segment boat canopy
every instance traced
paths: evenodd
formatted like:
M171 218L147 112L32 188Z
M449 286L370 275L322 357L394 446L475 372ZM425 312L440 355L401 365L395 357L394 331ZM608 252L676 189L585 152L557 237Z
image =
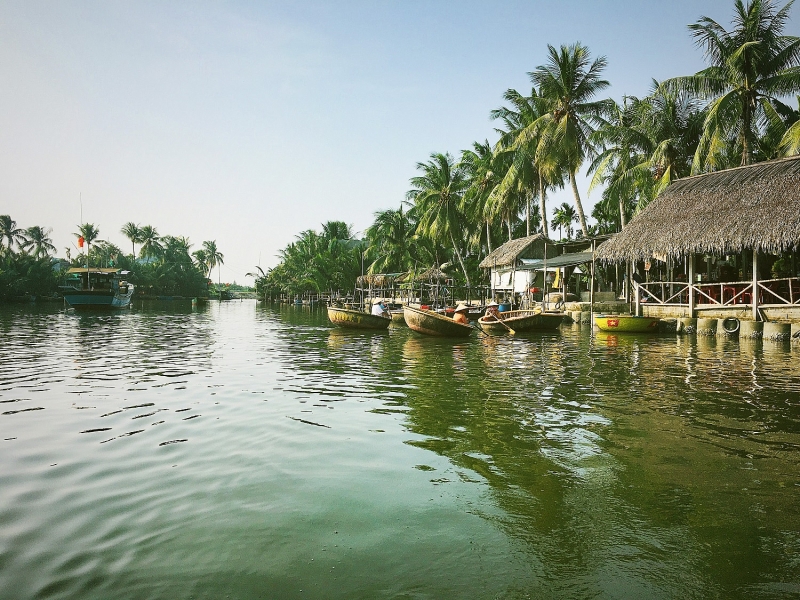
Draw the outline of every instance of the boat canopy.
M81 267L73 267L68 270L66 274L81 274L85 273L98 274L103 274L110 275L119 273L121 275L125 275L129 274L129 271L122 271L118 269L114 268L107 268L93 267L89 268Z

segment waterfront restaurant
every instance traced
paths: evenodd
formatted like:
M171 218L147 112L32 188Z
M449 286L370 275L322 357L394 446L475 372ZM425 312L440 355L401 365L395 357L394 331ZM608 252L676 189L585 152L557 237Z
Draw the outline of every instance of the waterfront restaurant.
M597 249L596 259L606 263L626 263L634 283L636 312L645 316L726 318L733 317L758 321L800 321L800 157L792 157L676 180L618 234Z

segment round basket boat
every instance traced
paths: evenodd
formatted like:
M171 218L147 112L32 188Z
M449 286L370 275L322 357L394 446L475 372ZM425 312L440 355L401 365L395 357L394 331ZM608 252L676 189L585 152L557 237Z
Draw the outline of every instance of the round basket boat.
M602 331L626 333L657 333L659 330L659 325L660 319L653 317L643 317L627 315L596 315L594 318L596 326Z
M406 323L410 329L419 333L435 336L446 337L468 337L474 329L471 325L467 325L456 322L452 319L432 311L427 311L413 308L408 306L404 306L404 315Z
M351 309L333 307L329 306L327 309L329 320L335 325L346 328L379 330L388 328L389 324L393 321L391 318L375 315L357 310Z

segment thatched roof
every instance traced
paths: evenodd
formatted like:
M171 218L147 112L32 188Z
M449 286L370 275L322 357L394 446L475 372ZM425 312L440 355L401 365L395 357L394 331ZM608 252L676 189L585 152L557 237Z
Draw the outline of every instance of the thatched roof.
M369 287L378 288L391 287L395 282L399 280L403 273L389 273L385 274L370 274L358 276L356 280L357 287Z
M416 282L440 282L444 281L448 278L447 274L437 267L432 267L419 273L409 272L399 277L396 281L405 283Z
M747 249L776 253L800 245L800 156L681 179L673 183L625 227L623 231L597 248L596 257L605 262L646 260L653 256L679 256L693 252L721 254L734 253Z
M551 243L542 232L531 236L512 240L495 249L480 262L479 267L489 269L495 267L507 266L514 264L518 257L529 248L531 244L538 240L542 240L546 243Z

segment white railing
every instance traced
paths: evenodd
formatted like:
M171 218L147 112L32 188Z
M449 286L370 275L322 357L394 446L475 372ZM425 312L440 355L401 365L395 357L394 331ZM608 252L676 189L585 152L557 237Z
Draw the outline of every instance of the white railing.
M706 305L728 306L753 304L753 281L748 282L702 283L672 282L649 282L636 285L639 291L639 303L646 304L689 306L689 291L693 293L694 305L700 308ZM758 306L778 306L793 305L800 306L800 277L763 280L757 282L758 297L756 299Z

